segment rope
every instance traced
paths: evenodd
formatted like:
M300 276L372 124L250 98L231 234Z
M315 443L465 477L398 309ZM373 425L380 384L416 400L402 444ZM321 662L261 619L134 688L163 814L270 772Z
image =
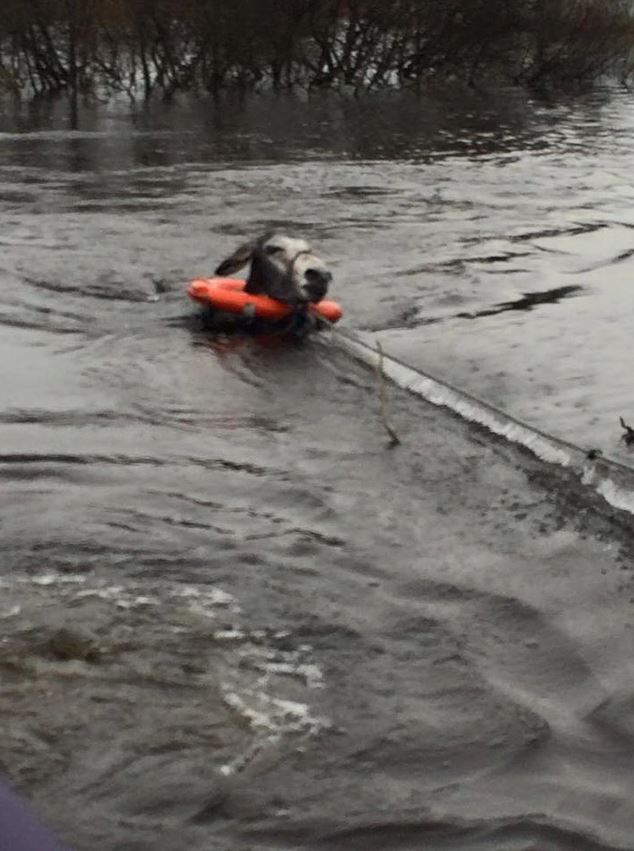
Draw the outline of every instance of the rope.
M395 370L407 373L410 380L402 387L436 405L448 408L469 421L477 422L497 434L501 433L510 440L531 449L538 457L542 457L528 442L513 437L512 430L517 431L518 435L531 435L556 449L568 454L582 466L590 462L597 462L621 476L631 477L634 487L634 468L605 455L597 448L584 448L568 440L554 436L543 430L528 424L497 407L421 369L412 367L397 358L384 353L378 341L376 348L352 332L342 330L329 321L322 318L322 322L327 326L338 343L355 357L378 370L386 377L394 379ZM454 396L455 405L449 404L450 399L440 400L434 390L446 391L449 396ZM497 429L491 427L491 419L499 420L501 428ZM466 413L465 406L473 406L473 412ZM420 383L428 385L422 388L413 386ZM414 381L416 376L420 377L421 382ZM511 428L504 430L503 423Z

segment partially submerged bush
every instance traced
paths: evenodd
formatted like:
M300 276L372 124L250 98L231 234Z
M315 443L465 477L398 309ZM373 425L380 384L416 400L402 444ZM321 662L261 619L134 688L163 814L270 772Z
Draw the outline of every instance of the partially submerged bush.
M555 86L588 82L614 69L629 70L634 40L634 13L630 0L231 0L67 0L4 0L0 20L0 86L40 93L122 90L147 97L157 90L167 97L178 91L203 90L215 93L229 87L351 87L355 89L418 85L429 79L452 77L474 84L490 75L531 87Z

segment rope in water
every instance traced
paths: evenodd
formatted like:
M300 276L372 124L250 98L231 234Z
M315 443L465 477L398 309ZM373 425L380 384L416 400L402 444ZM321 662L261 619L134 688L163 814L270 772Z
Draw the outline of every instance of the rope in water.
M588 449L523 422L493 405L420 369L411 367L398 359L385 353L380 346L363 339L357 334L337 327L322 319L339 345L358 360L373 368L402 388L439 407L447 408L467 421L479 424L491 432L527 449L541 460L576 470L584 485L592 485L614 507L634 513L634 468L603 455L600 449Z

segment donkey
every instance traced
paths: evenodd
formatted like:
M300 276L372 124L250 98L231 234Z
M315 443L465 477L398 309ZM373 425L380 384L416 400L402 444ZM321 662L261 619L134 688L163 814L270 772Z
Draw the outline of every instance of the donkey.
M222 277L231 275L250 262L249 274L246 282L245 291L251 294L262 294L298 307L310 303L316 303L325 297L332 275L323 260L314 253L306 240L276 233L269 233L259 238L242 244L216 268L215 274Z

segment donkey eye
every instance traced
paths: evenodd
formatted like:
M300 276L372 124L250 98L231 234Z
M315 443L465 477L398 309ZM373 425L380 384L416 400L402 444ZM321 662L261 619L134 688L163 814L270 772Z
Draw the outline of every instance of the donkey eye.
M281 247L273 245L266 245L264 249L265 253L268 255L272 255L280 252L283 250Z

